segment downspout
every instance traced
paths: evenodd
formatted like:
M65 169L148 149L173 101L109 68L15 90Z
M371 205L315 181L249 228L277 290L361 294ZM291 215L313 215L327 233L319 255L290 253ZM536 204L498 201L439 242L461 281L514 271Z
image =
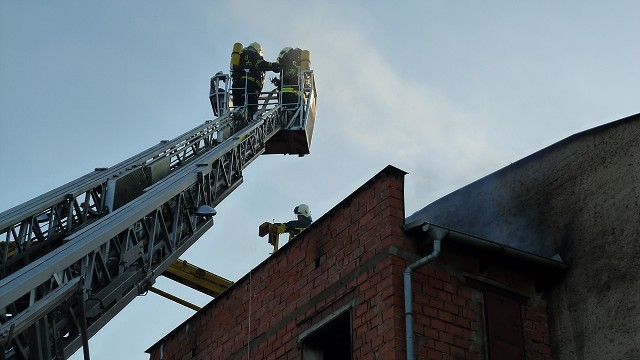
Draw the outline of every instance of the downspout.
M435 238L433 242L433 249L432 253L422 258L411 264L405 269L404 276L404 289L405 311L406 333L406 338L407 360L414 360L413 322L412 293L412 288L411 284L412 280L411 276L413 271L420 267L425 265L434 260L439 256L441 248L441 240L448 234L447 230L436 228L431 228L432 231ZM428 223L423 229L426 233L429 229Z

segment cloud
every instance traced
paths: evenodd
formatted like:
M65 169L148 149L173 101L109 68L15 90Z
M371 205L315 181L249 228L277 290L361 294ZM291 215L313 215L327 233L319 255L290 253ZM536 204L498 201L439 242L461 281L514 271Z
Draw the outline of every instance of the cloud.
M421 166L442 167L459 174L476 165L479 156L496 157L500 152L491 142L487 134L490 130L482 125L483 115L470 109L465 109L464 104L457 103L425 82L419 82L420 76L406 78L388 62L389 54L382 53L380 48L369 47L353 30L347 37L332 42L331 51L323 52L320 69L331 69L330 77L319 77L318 84L323 115L328 107L330 116L323 116L322 121L331 123L329 131L337 142L344 142L369 157L386 159L399 166L417 167ZM343 61L350 58L354 61Z

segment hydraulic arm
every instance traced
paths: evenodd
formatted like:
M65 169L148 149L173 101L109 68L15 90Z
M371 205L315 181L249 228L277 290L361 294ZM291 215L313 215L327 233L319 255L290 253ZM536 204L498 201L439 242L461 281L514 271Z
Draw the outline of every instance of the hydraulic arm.
M231 281L214 274L187 262L183 260L180 260L173 262L165 272L163 275L173 280L184 284L192 288L214 297L219 295L232 285Z
M170 141L165 141L111 168L102 168L34 199L0 214L0 359L42 359L67 358L82 346L88 355L88 340L134 298L150 289L156 278L162 274L213 225L214 208L242 183L243 169L270 147L283 153L308 154L315 113L315 85L312 70L299 73L306 83L296 114L282 111L277 100L262 106L258 119L240 128L235 115L244 109L230 109L227 101L218 110L219 116ZM217 74L214 78L224 86L215 88L226 99L228 93L229 75ZM275 148L268 144L276 140Z

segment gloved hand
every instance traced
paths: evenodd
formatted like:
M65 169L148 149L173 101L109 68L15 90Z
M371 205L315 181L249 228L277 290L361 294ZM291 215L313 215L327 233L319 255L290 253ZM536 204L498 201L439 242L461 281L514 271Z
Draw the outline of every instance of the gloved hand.
M279 63L275 62L273 63L272 64L272 68L271 68L273 72L280 72L281 70L281 65Z

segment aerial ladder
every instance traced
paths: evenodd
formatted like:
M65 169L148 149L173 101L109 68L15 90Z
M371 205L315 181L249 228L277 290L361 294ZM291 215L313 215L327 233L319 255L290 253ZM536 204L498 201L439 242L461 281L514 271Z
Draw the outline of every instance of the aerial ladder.
M210 100L216 117L171 140L164 141L112 167L101 168L0 214L0 359L66 359L82 347L85 359L89 359L88 340L137 296L153 290L155 279L162 275L175 279L195 279L189 286L211 288L211 284L198 284L198 277L217 280L209 274L199 274L197 268L178 258L212 226L217 206L242 183L244 169L261 154L292 154L300 156L308 154L316 115L316 91L314 73L308 66L300 66L298 107L283 112L278 92L261 93L259 115L252 121L246 118L246 109L230 106L231 83L229 74L218 73L211 80ZM221 287L210 294L214 296L225 290L225 279L220 279Z

